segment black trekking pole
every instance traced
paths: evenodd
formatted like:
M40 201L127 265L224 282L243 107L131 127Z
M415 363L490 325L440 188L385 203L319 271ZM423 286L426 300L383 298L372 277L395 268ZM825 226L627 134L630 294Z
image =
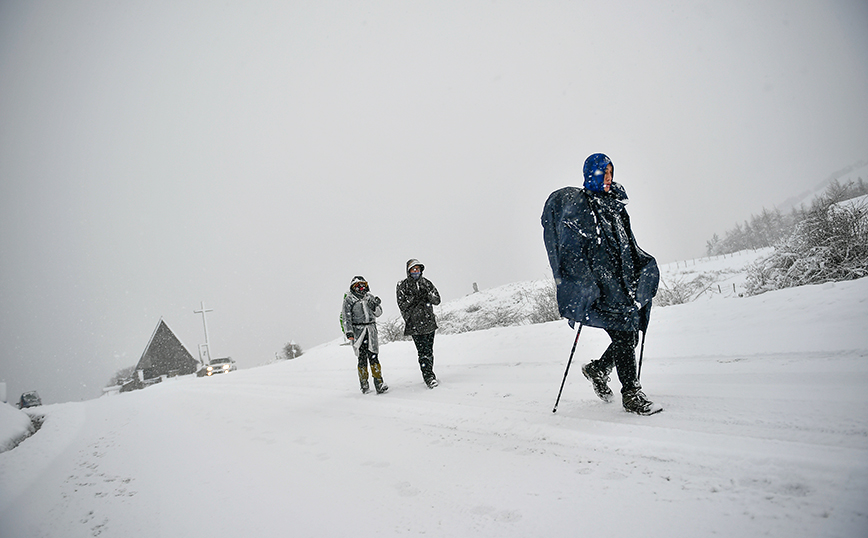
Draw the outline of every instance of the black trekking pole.
M574 342L566 368L563 380L558 394L557 399L552 412L554 413L556 412L569 370L577 345L582 327L580 322L578 328Z
M641 341L639 361L638 360L637 382L640 378L641 374L642 362L644 351L644 347L646 331L642 331L642 337Z

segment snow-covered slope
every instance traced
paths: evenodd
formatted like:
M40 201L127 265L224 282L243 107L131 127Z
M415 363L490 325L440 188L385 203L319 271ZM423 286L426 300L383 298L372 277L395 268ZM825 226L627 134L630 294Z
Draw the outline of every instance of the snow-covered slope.
M670 286L679 281L688 282L701 276L708 284L707 291L699 295L699 299L729 298L738 297L744 294L747 277L747 267L758 260L773 253L774 249L770 248L754 250L746 250L730 254L669 263L660 266L661 280L661 287Z
M441 333L454 334L476 329L537 323L542 315L538 310L548 298L553 313L557 313L554 295L554 283L552 279L513 283L480 291L435 307ZM695 295L702 299L737 297L744 294L747 266L761 258L772 253L773 249L768 248L755 251L748 250L737 253L670 263L660 266L662 288L702 279L704 291ZM392 320L381 320L389 324Z
M358 391L353 353L347 346L323 345L298 359L210 378L178 378L138 392L28 410L46 416L41 431L0 456L0 537L99 537L376 536L492 536L686 537L721 536L849 537L868 535L868 278L849 282L783 290L743 299L736 295L655 309L646 342L642 378L648 396L666 408L659 416L639 417L598 401L577 366L601 354L607 342L604 332L584 329L557 413L551 413L574 336L564 321L437 336L435 369L443 385L432 391L423 386L410 341L384 345L380 356L390 393L363 395Z

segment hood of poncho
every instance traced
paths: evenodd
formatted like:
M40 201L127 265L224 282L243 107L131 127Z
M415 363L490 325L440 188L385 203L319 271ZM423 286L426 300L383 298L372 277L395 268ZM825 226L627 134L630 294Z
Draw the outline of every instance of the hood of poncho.
M588 157L585 162L583 168L584 184L584 188L595 193L600 193L604 192L604 177L607 166L611 164L613 168L613 181L614 179L614 166L610 158L604 154L600 153L596 153Z

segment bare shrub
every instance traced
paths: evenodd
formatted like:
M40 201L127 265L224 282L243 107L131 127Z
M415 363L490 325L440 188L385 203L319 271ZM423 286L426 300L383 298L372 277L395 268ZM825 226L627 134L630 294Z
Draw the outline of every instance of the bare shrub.
M132 377L135 372L136 366L135 365L126 367L119 370L112 376L106 385L106 387L112 387L116 386L121 385Z
M286 343L280 352L279 351L278 358L281 360L291 360L300 357L304 352L300 345L291 340L290 342Z
M448 310L444 311L440 309L441 311L436 313L436 317L438 328L438 332L442 334L456 334L476 330L467 327L466 319L464 316L460 316L455 312ZM471 319L475 319L479 317L478 314Z
M398 317L377 321L377 328L380 342L384 344L395 341L409 340L412 337L403 335L405 326L402 318Z
M868 276L868 207L865 202L835 204L827 202L815 204L789 237L777 245L773 254L751 265L748 270L746 291L753 295L772 290L805 285L837 281L851 280Z
M554 321L561 319L557 302L557 288L554 280L550 280L546 285L526 295L528 305L526 314L528 322L532 324L543 323Z
M466 330L483 330L498 327L508 327L523 324L523 317L521 311L504 309L486 310L477 320L477 323L466 328Z
M658 292L654 300L654 304L661 307L688 303L697 299L702 295L710 290L710 286L714 280L714 276L707 273L702 273L689 280L683 275L679 275L675 277L668 283L661 277Z
M549 322L560 319L556 297L556 290L554 279L544 283L534 283L527 287L512 291L508 301L491 301L481 300L467 305L451 307L448 303L434 307L439 334L456 334L493 328ZM411 339L403 334L404 324L402 317L377 322L381 343ZM483 291L480 297L486 297Z

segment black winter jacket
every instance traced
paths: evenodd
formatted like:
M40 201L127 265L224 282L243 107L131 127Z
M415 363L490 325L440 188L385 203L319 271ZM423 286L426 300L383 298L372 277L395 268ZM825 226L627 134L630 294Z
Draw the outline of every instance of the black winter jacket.
M439 305L441 301L439 293L431 281L422 276L416 280L409 276L410 263L408 261L408 274L407 278L399 282L396 288L397 302L405 324L404 334L408 336L428 334L433 333L437 328L436 321L432 305ZM417 263L413 265L422 265Z

